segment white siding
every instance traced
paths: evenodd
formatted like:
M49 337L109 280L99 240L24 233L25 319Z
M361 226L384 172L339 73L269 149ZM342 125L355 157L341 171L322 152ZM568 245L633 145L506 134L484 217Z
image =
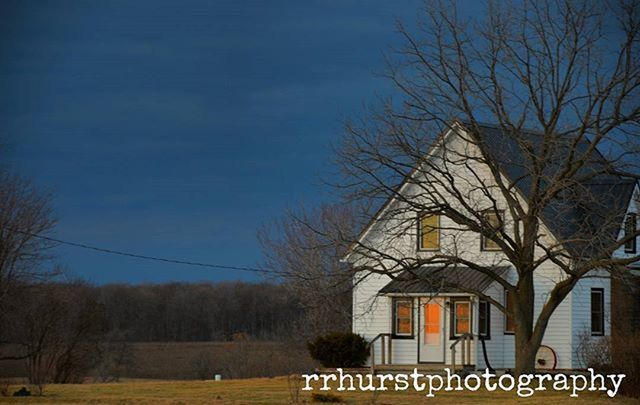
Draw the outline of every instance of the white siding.
M353 332L361 335L370 341L379 334L392 332L392 298L384 296L377 296L378 291L391 280L389 276L372 274L363 281L356 284L353 295L354 305ZM414 339L394 339L392 346L392 358L394 364L417 364L417 341L415 337L417 330L417 307L415 304L413 320L414 334ZM379 349L381 345L376 344L376 360L380 362L381 356Z
M572 307L570 294L556 309L550 319L543 339L542 344L550 347L557 353L557 369L570 369L572 352L571 345L571 332L570 328ZM563 275L560 269L550 262L545 262L537 272L535 279L536 298L534 312L534 319L536 319L548 297L549 291L554 287L556 283L562 279Z
M591 343L611 335L611 283L609 279L601 278L586 278L579 281L571 294L573 311L573 315L571 327L571 336L573 349L572 354L572 368L583 368L587 366L583 362L579 352L582 341L585 337ZM591 288L602 288L604 291L604 310L605 308L604 321L605 329L604 336L591 336ZM604 271L601 273L593 272L592 275L605 275Z
M487 357L491 366L496 369L513 367L510 360L513 356L514 349L513 336L504 334L505 319L503 314L496 306L491 306L490 321L490 339L486 340ZM495 282L485 293L499 302L504 302L504 288ZM478 349L478 357L479 361L477 365L479 369L484 369L486 366L481 346ZM505 362L505 358L509 360Z
M557 368L571 368L571 331L569 326L571 322L571 301L568 297L558 307L550 319L542 344L549 346L555 351L558 357ZM491 339L486 341L488 360L493 368L515 368L515 343L513 334L504 334L505 322L505 316L498 308L492 307L491 312ZM534 284L536 293L534 315L536 319L547 299L548 292L554 283L562 275L557 267L549 263L538 270L534 279ZM495 282L486 292L489 296L504 304L504 288ZM479 368L485 367L481 346L478 350ZM510 279L516 276L512 274Z

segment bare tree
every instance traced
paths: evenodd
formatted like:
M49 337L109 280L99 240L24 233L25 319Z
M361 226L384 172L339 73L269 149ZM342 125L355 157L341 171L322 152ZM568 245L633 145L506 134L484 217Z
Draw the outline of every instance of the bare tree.
M49 241L33 236L44 234L52 230L55 224L51 207L50 196L39 192L29 181L0 170L0 313L2 313L3 301L9 290L14 283L37 279L49 273L46 269L42 267L43 262L50 258L48 252L52 245Z
M308 339L331 331L350 330L351 314L351 277L341 260L346 251L346 245L339 243L353 237L356 226L352 210L349 206L323 205L315 209L309 210L301 209L299 213L288 213L278 221L260 229L258 233L258 238L262 247L266 267L280 275L285 287L289 289L298 297L305 312L302 319L302 329Z
M24 283L16 286L11 290L8 310L3 327L10 342L17 347L24 358L29 381L41 390L48 383L81 383L100 358L100 342L104 338L107 328L106 320L103 309L96 300L95 290L89 286L80 282L64 283L43 282L41 283Z
M350 199L385 207L376 216L387 238L383 241L352 240L355 272L395 275L428 265L463 266L490 277L516 297L509 313L503 303L469 287L465 290L486 299L515 320L516 373L532 371L536 354L552 314L581 278L621 273L620 269L640 259L637 255L616 255L623 245L639 234L636 230L617 237L637 178L640 106L639 99L640 74L639 55L640 5L638 1L605 2L560 0L526 0L518 3L488 2L486 15L464 18L456 1L427 1L416 30L397 25L404 44L390 57L385 75L399 91L400 101L386 99L358 122L348 124L347 133L338 154ZM397 245L402 235L415 234L417 214L443 217L442 234L449 240L437 253L420 254ZM535 287L534 275L551 263L561 271L538 314L534 312ZM471 232L489 240L501 252L491 260L464 251L463 237ZM502 263L515 269L514 279L495 270ZM465 142L451 142L450 132ZM553 224L553 233L546 230L544 224ZM487 215L488 210L496 215L491 220Z
M55 224L49 196L40 192L28 181L4 171L0 171L0 323L6 324L7 309L9 302L8 298L12 289L26 282L38 281L59 271L47 267L46 262L51 258L49 251L53 244L36 236L44 234L52 230ZM0 347L8 343L7 332L7 327L1 327L0 332ZM17 355L2 353L0 359L16 359Z

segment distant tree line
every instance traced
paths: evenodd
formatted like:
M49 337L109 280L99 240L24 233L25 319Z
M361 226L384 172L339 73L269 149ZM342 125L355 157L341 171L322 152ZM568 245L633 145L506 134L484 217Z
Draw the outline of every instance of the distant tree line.
M138 285L116 284L94 287L97 299L104 311L110 330L124 340L133 342L176 341L228 341L234 339L234 335L241 334L252 340L279 340L295 333L296 326L304 315L299 301L293 292L281 285L270 283L224 282L220 283L178 283Z
M69 283L47 283L27 284L14 288L8 303L9 309L0 320L0 330L5 342L16 343L27 341L21 328L30 333L41 328L52 331L52 325L57 322L67 323L60 328L69 332L74 322L92 322L92 332L108 334L118 340L133 342L232 341L241 335L247 340L280 340L294 334L304 316L299 300L291 290L280 284L263 282L259 283L238 282L145 284L141 285L117 284L94 286L79 282ZM34 341L42 340L40 336L33 336Z

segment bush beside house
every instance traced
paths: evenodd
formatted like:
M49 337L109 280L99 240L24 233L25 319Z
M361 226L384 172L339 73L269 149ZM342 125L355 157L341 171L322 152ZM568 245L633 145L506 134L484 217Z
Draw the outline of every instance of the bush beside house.
M351 333L330 333L330 334L318 337L308 343L308 349L312 358L320 362L322 366L331 368L338 367L352 368L363 367L369 355L369 345L363 337L359 335Z

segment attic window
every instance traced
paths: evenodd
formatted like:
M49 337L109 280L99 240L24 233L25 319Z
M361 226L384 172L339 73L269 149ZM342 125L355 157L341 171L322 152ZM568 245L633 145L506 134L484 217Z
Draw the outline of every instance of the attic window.
M624 233L624 237L626 238L636 233L637 225L637 213L629 213L626 218L625 222ZM633 237L625 242L624 247L624 253L636 253L636 237Z
M440 246L440 215L424 215L420 217L418 231L418 250L439 250Z
M501 211L488 211L483 214L484 218L495 231L496 233L502 230L501 218ZM500 250L499 245L495 241L485 237L481 234L481 244L482 250L487 251L491 251Z

